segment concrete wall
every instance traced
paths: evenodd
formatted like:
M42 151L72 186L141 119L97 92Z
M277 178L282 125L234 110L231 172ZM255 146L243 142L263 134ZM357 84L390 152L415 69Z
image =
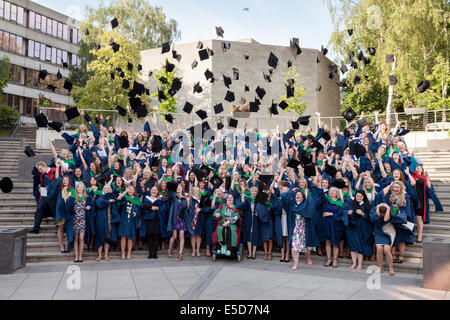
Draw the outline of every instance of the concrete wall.
M269 129L274 128L279 123L284 130L289 125L289 121L298 118L294 114L285 112L279 109L280 115L269 118L269 108L273 100L278 103L280 97L286 94L285 84L285 74L288 70L287 63L290 59L301 75L297 84L306 88L305 94L302 99L307 105L304 115L314 115L318 111L325 116L339 116L339 88L336 83L338 76L332 80L328 80L328 67L331 61L321 55L321 63L316 64L316 57L320 54L318 50L312 49L303 49L302 54L294 58L287 46L277 46L260 44L251 38L237 41L225 41L231 43L231 48L223 53L221 40L203 40L204 48L208 47L214 50L214 56L201 62L198 55L197 42L175 45L171 47L183 56L180 63L173 59L171 51L165 54L161 54L161 48L146 50L141 52L143 71L144 76L140 79L153 89L157 88L154 77L147 77L149 71L160 72L166 58L175 65L175 72L176 76L182 77L183 87L176 96L178 103L178 112L182 113L182 109L186 100L192 103L195 107L193 112L199 109L207 111L209 116L214 114L212 107L218 103L222 103L225 110L218 116L208 118L212 128L215 119L228 121L225 117L230 117L232 104L239 105L240 98L244 97L247 104L257 96L255 89L259 86L265 89L266 95L261 101L260 112L252 113L248 121L250 126L256 126ZM263 73L269 74L270 67L266 64L271 51L279 58L277 67L273 72L270 84L264 80ZM182 115L180 122L189 124L201 121L196 115ZM214 85L208 82L203 73L208 69L213 72L215 79ZM229 103L224 100L227 90L234 91L236 101ZM193 85L199 80L204 92L193 94ZM229 89L224 86L223 74L233 79ZM239 68L240 80L234 80L232 71L233 67ZM194 60L198 60L198 66L192 70L191 65ZM320 84L322 88L321 92L315 92L316 87ZM243 92L246 83L249 87L250 92ZM157 105L159 100L155 99L151 105ZM239 122L238 128L242 127L244 120ZM245 60L244 54L250 56L249 60Z

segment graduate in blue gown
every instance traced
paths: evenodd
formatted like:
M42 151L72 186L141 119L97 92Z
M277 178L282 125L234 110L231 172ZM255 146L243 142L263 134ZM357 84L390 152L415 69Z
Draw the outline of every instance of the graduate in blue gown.
M66 232L66 221L70 218L66 209L65 203L67 199L74 191L71 186L71 181L69 176L63 176L56 179L59 183L57 191L56 213L55 218L55 223L58 229L57 234L61 253L69 253L69 244L73 241L73 237L69 240L69 236ZM66 242L64 245L64 234L66 233Z
M134 187L130 185L127 187L126 191L122 192L117 198L118 204L119 205L120 221L118 231L118 236L121 242L121 259L125 261L125 250L126 244L128 247L128 252L126 257L127 261L131 259L131 253L136 236L136 232L138 225L140 213L140 207L141 203L140 199L136 196L136 192Z
M357 191L352 201L346 205L346 211L348 214L348 224L346 230L346 235L350 253L351 253L352 263L351 269L363 270L362 269L363 260L364 256L373 256L373 224L370 219L371 206L364 192L360 191Z
M110 246L115 245L118 239L118 225L120 222L120 217L118 204L116 201L116 197L112 190L112 188L108 183L104 187L101 195L95 198L95 215L94 219L95 225L95 232L94 243L98 253L98 258L95 260L100 261L102 258L102 253L104 248L104 258L107 262L110 260L109 255L109 250Z

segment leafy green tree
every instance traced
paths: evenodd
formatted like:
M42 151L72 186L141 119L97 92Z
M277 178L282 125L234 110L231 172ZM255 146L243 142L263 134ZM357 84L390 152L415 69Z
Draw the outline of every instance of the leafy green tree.
M167 72L165 66L160 73L155 73L154 76L158 84L158 89L164 93L165 98L161 99L160 103L157 107L159 113L162 117L163 120L167 114L175 113L177 110L177 102L175 97L170 95L169 91L175 77L175 71ZM154 92L151 96L154 98L158 99L158 92ZM163 83L162 79L166 79L167 83ZM166 61L167 63L167 58Z
M361 50L371 60L369 67L363 68L363 62L358 62L358 70L353 70L346 76L352 80L356 74L371 72L370 81L375 83L370 85L366 84L363 77L361 84L348 88L343 95L344 105L349 105L353 102L358 103L358 108L371 111L375 108L382 112L386 111L389 113L393 110L402 111L405 100L415 105L425 103L430 107L446 105L448 80L448 26L450 5L448 1L438 0L424 0L420 1L408 0L395 1L373 0L327 0L335 29L330 40L330 48L336 55L336 62L345 63L351 50L356 54ZM430 92L419 95L416 91L417 83L427 78L433 82ZM386 54L394 54L396 63L386 63L385 58ZM392 74L399 80L396 85L389 85L388 76ZM368 52L368 47L374 47L377 55L371 56ZM348 35L347 29L353 29L353 36ZM435 101L431 104L430 99ZM437 92L441 94L432 94Z
M74 86L72 92L77 106L81 107L99 109L115 109L116 105L127 107L129 99L128 92L133 86L134 80L138 81L138 64L141 58L137 45L130 40L130 35L124 33L120 30L115 29L104 33L100 37L100 50L93 49L89 52L96 58L87 65L87 71L92 74L84 87L78 86ZM110 43L111 40L120 45L119 51L115 54ZM131 88L127 89L122 88L123 79L128 79ZM143 102L151 102L151 97L145 94L141 98ZM119 77L120 73L116 68L120 68L124 74L124 78ZM134 64L132 70L127 70L128 63ZM111 79L111 73L114 73L114 79Z
M87 66L97 57L91 52L94 48L94 43L86 43L83 39L80 43L80 48L77 54L81 60L80 67L78 67L71 65L69 67L70 74L69 79L73 84L75 86L84 87L89 79L93 75L93 71L87 72Z
M11 128L15 122L16 122L20 115L20 114L16 107L15 106L11 106L5 105L1 104L3 105L0 105L0 128Z
M288 98L286 94L280 98L280 102L283 101L287 103L288 105L284 111L289 112L293 112L298 115L302 115L307 106L305 103L300 100L305 93L305 87L296 86L299 76L300 78L300 73L297 72L295 66L291 66L288 70L285 75L285 85L288 86L290 81L294 82L293 83L294 89L294 96Z
M106 7L102 1L97 9L89 7L86 8L87 16L86 20L82 24L83 28L87 28L89 32L87 43L91 40L95 41L104 31L111 29L111 20L115 18L118 20L119 27L123 32L131 35L130 40L137 45L139 50L143 50L157 47L166 42L172 42L180 38L177 22L172 19L167 19L162 7L152 6L146 0L112 0Z
M6 57L1 58L0 61L0 94L2 94L4 89L5 89L10 79L9 71L10 69L10 62L9 58L5 56Z

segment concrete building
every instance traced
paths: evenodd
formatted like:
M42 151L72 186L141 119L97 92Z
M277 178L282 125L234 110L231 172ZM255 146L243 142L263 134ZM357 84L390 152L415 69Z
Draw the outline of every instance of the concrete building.
M179 119L190 122L200 122L199 118L193 113L189 116L184 116L182 110L186 100L194 105L194 112L198 109L202 109L208 112L209 119L218 117L220 121L226 121L228 117L233 116L232 105L240 106L239 102L242 97L246 99L245 106L257 96L255 89L259 86L265 89L266 94L261 101L260 111L256 113L251 113L248 119L249 125L256 125L261 128L274 128L278 124L284 128L290 125L289 120L299 117L292 113L285 112L279 108L280 115L269 118L269 110L273 98L276 103L282 95L286 95L285 80L285 75L288 70L287 61L291 60L293 65L300 74L297 85L305 88L305 94L301 99L308 105L303 115L314 115L319 111L323 117L339 116L340 92L337 83L339 77L338 73L332 80L328 78L329 73L328 68L332 62L315 49L302 49L302 53L295 58L291 53L289 46L263 45L252 39L245 39L236 41L210 40L203 41L203 48L211 48L215 54L208 59L200 61L198 52L197 43L189 43L172 45L171 50L175 50L182 57L180 62L173 58L171 51L161 55L161 48L146 50L141 52L143 71L143 76L141 80L154 91L157 85L154 76L148 76L149 72L160 72L165 62L166 58L175 65L175 75L182 78L182 88L176 95L178 105ZM270 75L269 71L268 58L272 51L279 59L277 67L271 75L271 83L265 80L263 74ZM236 101L230 103L224 101L227 90L234 91ZM222 103L224 107L224 112L215 117L213 107L216 103ZM207 69L213 73L215 78L214 83L209 83L204 74ZM202 93L192 93L195 82L199 82L203 89ZM232 78L232 83L229 89L224 85L223 75L227 76ZM233 66L239 69L239 80L233 80ZM230 44L230 49L224 52L221 45L225 42ZM198 60L198 65L193 70L191 65L194 60ZM154 99L152 105L158 104L158 99ZM249 86L249 91L245 93L245 85ZM320 84L321 90L315 91ZM249 55L248 61L243 55ZM319 56L320 63L316 63Z
M1 98L1 103L16 106L23 116L21 121L26 122L34 121L32 117L37 113L38 98L42 96L53 101L51 106L64 108L72 103L72 98L63 87L65 79L69 76L69 70L63 67L63 62L72 65L80 65L80 59L77 55L79 48L78 44L82 36L79 30L80 22L67 16L28 0L10 0L6 1L0 0L0 57L7 56L11 61L10 81ZM48 116L52 119L64 119L64 111L48 110ZM48 75L44 81L38 81L38 72L44 69L48 70ZM56 74L60 71L62 78L57 80ZM51 85L55 87L47 87Z

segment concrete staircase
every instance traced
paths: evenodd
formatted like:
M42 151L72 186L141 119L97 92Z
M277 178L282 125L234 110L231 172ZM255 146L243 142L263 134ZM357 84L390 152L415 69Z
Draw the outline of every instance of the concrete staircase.
M0 226L18 226L32 228L36 206L32 191L32 181L18 181L18 157L23 154L24 146L20 140L8 141L2 140L0 144L0 177L10 176L14 183L14 190L8 194L0 193ZM438 214L434 214L434 205L431 201L431 223L424 228L424 236L450 238L450 150L424 150L417 151L417 156L422 160L426 169L429 173L439 197L446 211ZM56 236L56 228L52 217L43 221L39 234L29 234L27 248L27 262L60 261L69 261L73 259L73 254L60 254ZM395 264L395 271L413 273L422 273L422 244L415 244L408 247L405 256L405 262L401 264ZM32 132L36 128L32 129L21 127L16 136L25 138L29 146L34 146L35 140ZM324 264L324 258L313 254L313 264L318 265ZM137 257L146 258L147 251L135 250L133 254ZM96 252L86 252L84 259L89 260L95 259ZM350 266L350 259L339 259L340 266ZM280 252L273 252L273 263L278 263ZM37 154L50 155L50 150L35 150ZM119 251L110 253L113 259L119 259ZM258 250L258 254L262 260L263 252ZM191 254L188 248L186 254ZM186 244L186 248L191 247Z

